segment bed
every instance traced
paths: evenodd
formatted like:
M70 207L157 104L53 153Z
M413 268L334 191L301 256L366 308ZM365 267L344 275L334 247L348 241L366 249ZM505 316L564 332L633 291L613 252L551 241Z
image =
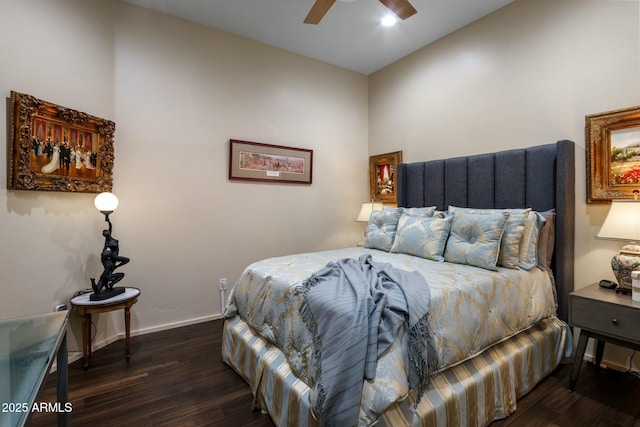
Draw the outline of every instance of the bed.
M355 399L357 416L347 424L389 426L485 426L516 411L516 401L571 356L571 335L567 325L568 295L573 289L574 213L574 143L570 141L472 156L397 165L398 207L371 216L364 248L348 248L266 259L248 266L232 290L224 321L222 359L247 381L254 395L253 408L267 412L277 426L346 425L335 412L352 414L354 410L339 403ZM388 321L391 326L375 339L379 350L371 349L371 334L364 338L370 343L360 356L360 346L344 347L344 343L361 342L344 333L352 328L339 327L344 315L326 314L317 299L324 292L330 298L334 288L316 285L337 277L383 286L385 302L403 294L402 307L390 314L402 313L403 322ZM363 365L366 377L343 393L335 384L351 376L351 366ZM378 313L369 303L364 313ZM354 330L369 330L358 321ZM357 320L361 310L349 307ZM335 365L349 368L334 374ZM345 289L340 282L334 289Z

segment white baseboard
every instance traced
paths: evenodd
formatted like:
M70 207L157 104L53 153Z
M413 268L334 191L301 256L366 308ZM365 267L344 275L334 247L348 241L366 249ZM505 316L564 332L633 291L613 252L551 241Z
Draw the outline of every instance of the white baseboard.
M214 320L222 319L224 315L220 314L210 315L201 317L177 322L169 323L152 327L141 329L135 331L131 331L131 336L135 336L142 335L155 332L159 332L165 330L201 323ZM125 335L124 331L123 333L119 334L119 338L123 338Z
M615 362L608 361L603 359L601 362L601 367L606 367L604 368L610 369L621 372L627 372L630 368ZM595 363L595 356L591 354L585 353L583 360L593 363Z

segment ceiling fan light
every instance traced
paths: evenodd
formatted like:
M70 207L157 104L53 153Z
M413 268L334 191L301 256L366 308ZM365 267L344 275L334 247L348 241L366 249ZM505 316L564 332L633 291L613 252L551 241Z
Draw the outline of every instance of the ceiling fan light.
M384 26L391 26L395 25L397 21L397 17L394 14L390 13L384 16L381 20L381 24Z

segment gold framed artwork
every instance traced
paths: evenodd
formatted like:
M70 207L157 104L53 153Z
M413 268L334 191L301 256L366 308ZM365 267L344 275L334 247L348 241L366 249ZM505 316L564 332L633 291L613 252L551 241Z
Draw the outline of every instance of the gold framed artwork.
M114 157L113 140L115 129L114 122L41 100L31 95L11 91L10 110L9 138L7 150L7 188L13 190L30 190L97 193L111 191Z
M600 113L586 116L585 126L587 174L587 203L610 203L612 199L632 199L640 189L640 106Z
M230 140L229 175L229 180L256 181L299 184L312 184L313 150L237 140Z
M380 201L384 203L397 203L397 188L396 177L397 165L402 162L402 151L397 151L389 153L372 156L370 156L369 163L370 185L370 198L376 201Z

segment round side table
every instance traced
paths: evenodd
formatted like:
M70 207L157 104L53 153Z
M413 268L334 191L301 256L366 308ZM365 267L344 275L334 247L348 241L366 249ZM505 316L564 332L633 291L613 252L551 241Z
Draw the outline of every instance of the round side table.
M124 309L125 319L126 343L126 357L128 362L130 358L130 309L136 303L141 292L138 288L126 287L125 292L114 297L100 301L91 301L90 298L91 293L82 294L72 298L70 302L75 310L82 318L83 353L84 361L84 369L87 370L89 363L89 358L91 355L91 315L95 314Z

